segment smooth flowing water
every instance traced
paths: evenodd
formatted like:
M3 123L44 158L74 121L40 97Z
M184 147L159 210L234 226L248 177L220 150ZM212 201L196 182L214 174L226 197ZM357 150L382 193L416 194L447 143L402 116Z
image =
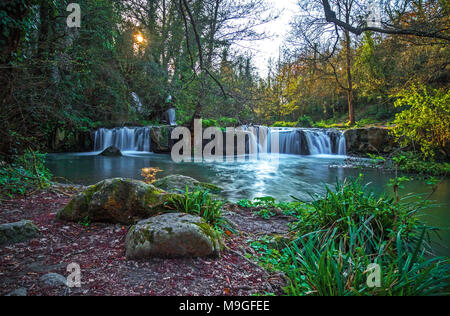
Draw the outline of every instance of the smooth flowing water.
M370 188L379 193L392 191L387 184L394 174L376 170L365 170L341 168L330 168L329 166L342 162L345 157L326 155L311 156L281 155L278 162L270 160L249 160L244 162L212 163L174 163L169 155L160 155L138 152L124 152L125 157L115 158L97 156L93 153L81 154L57 154L48 156L48 166L58 181L66 181L77 184L93 184L108 178L121 177L141 179L141 168L157 167L163 170L159 177L175 174L190 176L202 182L209 182L225 188L224 197L233 202L243 199L252 199L258 197L270 196L282 201L291 201L293 196L303 200L310 200L310 194L321 194L325 191L324 184L332 185L349 177L358 177L361 172ZM439 187L433 198L441 205L427 209L426 221L430 224L445 228L450 227L450 179L446 179ZM430 192L424 181L415 181L407 184L403 193L411 193L426 194ZM450 241L450 230L444 230L441 234L443 241L443 246L438 248L440 254L450 255L447 245Z

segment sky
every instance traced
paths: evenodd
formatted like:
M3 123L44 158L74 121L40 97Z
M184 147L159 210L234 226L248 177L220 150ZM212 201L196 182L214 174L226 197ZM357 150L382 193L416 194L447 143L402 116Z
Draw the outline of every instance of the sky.
M298 12L298 0L266 0L272 5L275 10L282 10L280 17L276 20L259 27L257 30L266 32L272 35L271 38L254 42L251 45L254 56L254 62L258 72L263 77L267 75L268 66L268 62L270 58L277 60L279 56L279 51L290 28L290 23L296 12Z

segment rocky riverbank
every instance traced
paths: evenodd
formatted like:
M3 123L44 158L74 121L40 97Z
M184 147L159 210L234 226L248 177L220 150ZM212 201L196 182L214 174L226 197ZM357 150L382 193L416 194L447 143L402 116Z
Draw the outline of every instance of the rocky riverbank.
M285 283L283 275L271 275L244 256L245 253L255 253L247 243L261 234L286 234L289 220L282 215L267 220L235 205L224 206L226 217L236 226L236 233L224 236L224 246L219 256L214 257L161 259L156 257L142 260L128 260L126 253L126 238L132 225L118 224L87 223L80 221L67 222L58 219L58 212L69 204L73 196L80 194L76 188L56 187L21 199L4 200L0 206L0 224L17 222L25 219L34 223L39 231L39 235L18 243L4 245L0 246L0 295L180 295L204 295L208 296L233 295L247 296L259 293L271 293L280 294ZM81 288L69 288L63 281L69 274L66 269L70 263L79 264L81 269Z

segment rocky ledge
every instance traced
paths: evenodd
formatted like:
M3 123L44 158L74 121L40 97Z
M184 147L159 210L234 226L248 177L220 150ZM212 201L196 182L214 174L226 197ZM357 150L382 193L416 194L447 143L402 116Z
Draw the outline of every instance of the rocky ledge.
M384 155L392 153L398 145L395 140L395 139L390 133L389 129L385 128L371 127L373 128L365 128L348 130L343 133L345 137L347 146L347 155L367 156L367 153L374 154Z

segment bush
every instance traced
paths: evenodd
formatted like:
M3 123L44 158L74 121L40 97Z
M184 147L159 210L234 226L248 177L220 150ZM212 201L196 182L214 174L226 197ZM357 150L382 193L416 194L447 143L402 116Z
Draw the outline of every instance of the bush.
M434 90L431 94L425 86L419 87L414 85L410 88L403 91L395 96L397 99L394 105L398 108L405 108L405 110L396 115L395 124L393 131L394 136L401 141L403 146L414 145L418 145L423 153L427 157L434 157L437 152L441 151L445 152L447 145L450 140L450 91L440 90Z
M305 115L301 117L300 116L297 122L297 126L300 127L309 128L313 127L314 123L311 117Z
M24 195L36 189L43 189L49 186L52 175L45 166L46 155L38 152L27 150L23 155L14 157L12 163L0 165L0 197L3 196L13 197L15 195Z
M234 118L230 118L222 117L218 120L218 123L219 127L225 128L228 127L234 127L240 122L236 119Z
M419 154L411 152L406 152L404 153L398 154L392 159L396 166L400 171L411 173L415 173L423 175L440 176L450 174L450 164L445 162L438 162L426 160L426 158Z
M378 197L361 184L361 179L337 184L335 190L328 188L324 197L315 196L313 201L305 204L305 208L297 208L299 221L295 230L298 236L295 240L274 248L268 240L264 238L253 243L252 246L259 254L258 260L267 268L284 272L290 282L285 289L287 295L336 295L340 296L357 295L444 295L449 285L449 260L442 258L429 259L429 249L425 243L433 229L422 224L418 218L418 213L426 204L425 202L413 203L397 203L392 199L385 196ZM371 264L378 264L381 269L381 287L372 288L367 285L368 269Z
M280 122L276 122L270 127L276 127L289 128L293 128L297 127L297 122L290 122L278 121Z
M202 120L202 124L203 128L215 127L224 128L230 127L234 127L238 124L238 120L233 118L228 118L222 117L217 120L213 119L204 119Z

